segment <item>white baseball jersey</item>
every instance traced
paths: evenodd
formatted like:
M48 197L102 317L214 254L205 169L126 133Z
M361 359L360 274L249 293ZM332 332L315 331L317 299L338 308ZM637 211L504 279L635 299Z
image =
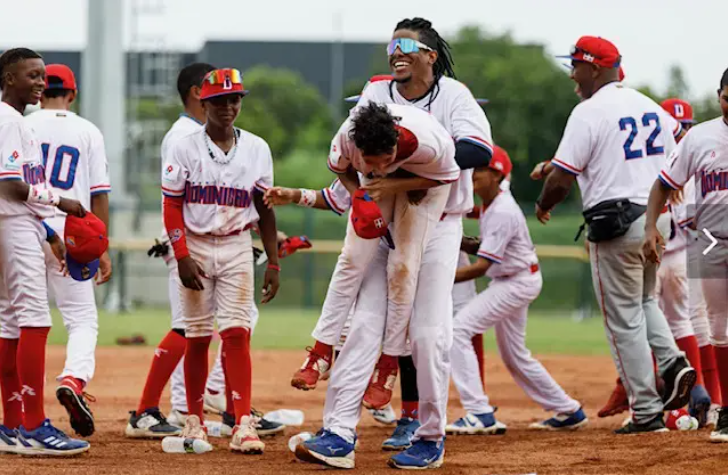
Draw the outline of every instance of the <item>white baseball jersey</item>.
M351 195L338 178L337 178L330 186L321 190L324 200L329 208L335 213L339 215L345 214L351 206Z
M224 154L208 136L204 127L182 138L173 143L170 155L165 163L162 175L162 189L165 196L184 198L184 219L186 228L193 234L209 234L223 236L244 230L247 226L257 222L259 217L253 203L253 194L255 189L263 192L273 185L273 165L269 145L261 138L244 130L236 129L237 145L229 162L224 164L211 159L210 152L221 158Z
M35 187L46 188L45 175L45 170L42 163L40 145L28 123L16 109L4 102L0 102L0 180L23 180L28 184ZM48 206L0 199L0 216L14 216L26 214L33 214L42 218L53 216L55 208Z
M489 206L482 211L479 219L481 243L477 253L479 257L489 260L494 264L489 267L486 275L491 278L508 277L530 268L538 262L534 246L529 233L525 216L517 203L509 191L501 191Z
M680 142L659 174L660 180L669 187L676 189L681 188L693 175L695 180L694 202L696 207L695 224L697 229L707 228L716 237L728 239L728 223L725 219L724 207L728 202L728 124L720 117L694 126Z
M604 201L615 199L628 199L635 204L646 205L655 177L676 145L672 130L667 129L662 118L664 113L661 107L646 96L633 89L625 87L620 83L610 83L600 89L589 99L578 104L571 113L555 157L551 163L576 176L582 194L583 208L588 209Z
M41 145L48 187L61 196L80 201L86 210L91 208L91 196L111 192L108 166L103 137L99 129L89 121L69 111L43 109L32 114L26 118ZM65 217L65 213L56 209L56 216Z
M429 114L415 107L389 104L387 106L393 116L400 118L397 126L401 137L405 138L407 148L403 147L400 140L398 155L408 149L409 155L402 158L397 157L393 163L386 168L385 173L389 174L401 168L418 176L446 183L459 179L460 169L454 159L455 150L453 142L446 130ZM344 173L351 166L360 173L368 175L375 170L364 161L361 151L355 145L350 133L353 128L353 122L350 116L344 122L332 141L328 163L330 169L336 173Z
M389 81L379 81L369 84L364 90L356 108L371 102L389 104L411 105L431 113L447 131L455 141L466 141L484 148L492 155L493 151L491 128L485 113L466 86L458 81L448 77L441 77L432 93L415 101L406 100L397 90L396 83ZM473 208L472 170L462 170L460 179L452 185L450 195L445 210L447 214L465 214Z

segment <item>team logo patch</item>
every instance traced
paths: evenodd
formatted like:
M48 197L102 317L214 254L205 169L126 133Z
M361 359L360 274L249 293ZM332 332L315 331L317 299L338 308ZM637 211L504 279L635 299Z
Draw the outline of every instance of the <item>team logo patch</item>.
M496 162L494 165L494 166L497 170L502 171L503 169L503 164L500 162Z
M593 55L585 53L583 57L585 61L589 62L593 62L594 60L595 59Z
M179 168L172 164L168 164L164 170L164 174L163 179L166 181L174 181L177 179L179 172Z
M384 220L381 218L377 218L374 222L375 225L377 229L380 229L384 227L385 225Z
M174 243L179 241L182 238L183 234L181 229L174 229L170 234L170 243Z
M74 247L76 247L76 244L74 238L71 236L67 236L65 240L66 240L66 242L67 246Z
M13 171L18 170L20 169L20 165L18 162L18 160L20 156L18 152L17 151L13 151L11 155L6 158L5 163L5 169Z
M89 268L88 266L84 266L81 270L81 273L82 279L86 280L90 278L91 277L91 273Z

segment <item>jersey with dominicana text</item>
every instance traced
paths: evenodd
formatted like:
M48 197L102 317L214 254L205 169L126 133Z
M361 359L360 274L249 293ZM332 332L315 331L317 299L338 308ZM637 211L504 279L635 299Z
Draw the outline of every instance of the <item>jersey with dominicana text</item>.
M42 162L40 145L28 124L21 114L11 106L4 102L0 102L0 180L23 180L32 187L46 188L45 172ZM42 218L53 216L55 212L54 207L24 202L11 201L5 198L0 198L0 216L14 216L32 214Z
M205 128L200 129L176 141L164 165L162 176L162 189L165 196L184 198L183 211L185 226L191 233L200 235L207 234L222 236L241 231L258 221L259 217L253 202L254 189L263 192L273 185L273 167L271 154L268 144L261 138L244 130L236 129L237 146L229 163L219 163L210 157L211 152L218 157L224 157L223 151L208 137Z
M396 160L386 169L386 173L392 173L400 168L424 178L447 183L457 180L460 174L460 170L454 159L455 149L453 141L445 129L429 114L415 107L387 104L391 114L399 119L398 128L411 132L413 153L401 160ZM375 171L364 162L361 152L355 145L350 133L354 125L350 116L344 122L332 141L328 162L330 169L336 173L342 173L346 171L349 165L362 174L367 175Z
M720 117L694 126L680 142L659 174L660 180L666 185L674 189L680 188L693 176L695 181L694 202L696 207L695 214L695 225L698 230L706 228L716 237L728 240L728 220L725 219L728 202L728 124Z
M369 84L364 90L357 106L357 108L370 102L389 104L412 105L432 114L447 131L454 141L466 141L486 149L492 156L493 150L491 128L485 113L466 86L454 79L442 76L432 94L428 94L416 101L408 101L397 91L396 84L391 81L379 81ZM461 178L452 185L445 212L452 214L463 214L468 212L474 207L472 181L472 170L461 170Z
M618 199L628 199L635 204L646 205L654 178L675 146L673 131L663 118L665 114L661 107L646 96L635 90L625 87L619 83L611 83L599 89L590 99L585 100L576 106L569 117L562 139L552 164L576 176L582 194L583 208L588 209L604 201Z
M501 191L486 209L482 211L479 219L481 243L477 253L479 257L489 260L493 263L489 268L486 275L491 278L498 278L510 276L530 268L538 262L534 246L529 233L525 217L521 209L509 191Z
M91 210L91 196L111 192L107 157L106 157L103 135L94 124L70 111L43 109L32 114L26 118L41 145L48 187L62 197L79 200L86 210ZM56 218L49 223L57 230L63 227L65 213L56 209Z

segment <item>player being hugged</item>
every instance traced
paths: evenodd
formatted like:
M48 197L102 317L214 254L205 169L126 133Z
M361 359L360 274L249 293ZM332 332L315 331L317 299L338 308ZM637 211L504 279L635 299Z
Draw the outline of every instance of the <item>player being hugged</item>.
M710 326L710 340L714 347L722 396L728 394L728 315L727 310L728 280L728 230L726 204L728 200L728 69L721 78L718 93L722 116L695 126L690 130L667 160L652 187L648 201L643 252L646 258L654 263L661 260L661 251L665 244L665 233L659 229L658 220L671 191L679 189L691 179L695 179L695 229L700 230L698 244L689 250L690 254L699 252L698 270L701 280ZM716 425L709 439L714 442L728 442L728 409L724 401ZM711 234L711 240L704 230Z
M0 370L4 423L0 428L0 451L36 455L73 455L89 450L89 443L70 438L52 425L45 415L43 399L44 391L46 344L51 322L48 300L45 256L42 248L45 240L50 241L57 257L63 260L63 242L41 219L55 215L54 207L70 215L84 218L86 211L78 201L60 196L47 188L39 143L22 114L28 104L38 104L45 89L45 65L40 55L30 49L18 48L5 51L0 58L0 87L3 91L0 106L0 273Z
M264 447L256 431L257 418L251 416L251 386L250 331L254 299L253 255L250 229L257 221L268 260L263 286L263 303L270 301L278 291L280 270L277 253L275 215L262 201L263 192L273 185L273 169L270 148L264 140L233 125L239 114L243 97L249 92L243 89L241 74L237 69L220 69L210 72L204 79L200 96L206 111L206 126L177 141L164 167L162 181L165 226L177 260L181 284L180 293L187 342L184 365L189 414L181 437L207 439L207 434L202 423L204 394L208 368L208 350L216 317L222 341L227 377L233 395L236 423L230 450L246 453L263 453Z

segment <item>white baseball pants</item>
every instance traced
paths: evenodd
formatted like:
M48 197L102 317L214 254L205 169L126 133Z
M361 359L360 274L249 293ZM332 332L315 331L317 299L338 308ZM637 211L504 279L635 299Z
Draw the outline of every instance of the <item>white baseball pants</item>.
M676 340L686 337L695 335L689 311L689 287L687 275L687 253L686 249L664 253L657 271L655 293L659 302L659 306L666 318L673 336Z

